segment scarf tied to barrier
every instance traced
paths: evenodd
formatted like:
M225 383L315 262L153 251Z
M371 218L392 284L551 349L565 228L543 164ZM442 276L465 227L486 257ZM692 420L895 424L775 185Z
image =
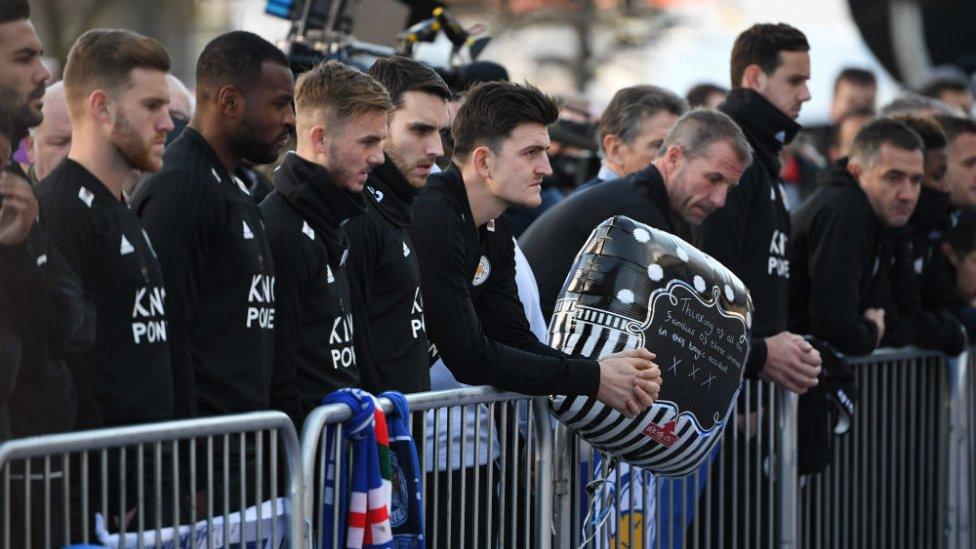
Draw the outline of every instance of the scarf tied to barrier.
M346 549L393 548L393 543L389 515L391 492L388 432L384 413L373 395L358 389L341 389L326 396L322 404L344 404L352 410L352 417L343 423L342 437L334 437L335 425L327 426L326 445L326 495L323 505L323 547L331 546L333 537L332 526L334 513L346 510L345 545ZM340 499L340 510L335 510L333 492L336 486L336 477L339 477L340 494L345 494L346 476L336 462L334 444L339 443L341 449L343 440L349 440L352 450L351 469L352 473L349 477L349 490L348 507L344 509L346 502Z
M333 536L341 540L344 532L346 549L425 549L422 488L416 449L408 428L409 412L406 400L402 394L390 391L380 394L393 403L394 409L387 417L373 395L358 389L341 389L325 397L322 404L344 404L352 410L352 416L342 424L342 436L335 437L336 425L327 425L325 436L326 465L322 523L322 547L332 546ZM338 523L339 533L333 532L333 518L337 514L346 517L346 523ZM345 459L345 441L351 443L351 458ZM336 443L340 448L340 462L336 462ZM349 493L348 499L340 496ZM340 497L334 497L337 489Z

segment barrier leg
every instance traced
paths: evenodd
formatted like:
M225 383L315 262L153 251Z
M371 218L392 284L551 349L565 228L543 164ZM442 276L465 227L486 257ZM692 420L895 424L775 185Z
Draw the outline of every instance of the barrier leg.
M775 470L776 488L778 492L777 521L778 526L777 537L777 546L783 549L793 549L798 547L797 524L798 486L797 463L797 414L798 396L782 388L777 388L778 393L776 416L778 423L778 429Z

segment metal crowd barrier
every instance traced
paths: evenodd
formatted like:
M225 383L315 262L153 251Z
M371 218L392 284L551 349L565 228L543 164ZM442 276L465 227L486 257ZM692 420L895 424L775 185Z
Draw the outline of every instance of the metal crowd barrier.
M472 387L454 390L406 395L411 415L411 434L417 442L425 503L426 543L429 548L464 547L469 548L518 547L547 549L551 544L549 525L551 520L552 424L542 398L502 392L490 387ZM335 459L349 459L349 449L334 443L342 433L341 423L350 417L350 409L341 405L328 405L315 410L306 418L301 441L304 487L305 539L309 547L342 547L338 525L345 517L323 515L324 503L331 497L334 510L338 508L340 491L325 492L327 443L336 452ZM326 519L333 522L331 539L324 540ZM385 413L392 410L391 402L380 398Z
M849 360L858 384L857 413L848 433L835 438L833 463L821 474L797 476L797 397L762 381L746 381L720 446L695 474L679 479L661 479L601 457L571 431L551 420L545 400L481 387L407 395L422 474L428 547L761 548L972 547L976 512L976 387L968 370L976 351L956 359L914 349L897 349ZM61 546L61 540L106 542L111 546L152 547L178 536L198 536L198 546L216 546L279 529L270 539L298 547L341 547L336 528L331 539L323 539L327 520L335 525L346 517L323 515L324 504L348 495L324 490L327 436L339 437L350 410L338 405L320 407L307 417L300 444L287 417L277 411L13 440L0 447L0 548ZM349 459L349 448L333 444L336 459ZM384 411L391 412L392 404L381 398Z
M799 510L801 548L933 548L948 547L948 490L953 479L949 476L949 411L952 401L949 391L950 368L943 354L908 348L883 350L869 356L847 358L857 382L857 412L850 430L845 436L835 437L834 460L823 473L803 477L801 481Z
M18 549L62 547L70 543L95 543L112 547L221 547L233 544L264 547L301 546L301 485L298 438L287 415L271 411L86 431L12 440L0 446L0 548Z
M976 540L972 529L976 523L976 379L971 372L976 361L976 349L972 349L965 355L965 360L960 360L951 379L950 392L954 399L958 398L958 405L953 407L950 412L950 480L950 515L950 535L950 545L954 547L972 547Z
M696 472L684 478L656 478L651 474L626 465L613 463L564 426L557 427L555 456L557 461L553 489L555 502L555 547L575 547L669 549L687 547L719 548L790 547L795 536L795 515L792 511L795 498L795 416L796 398L763 381L746 381L720 446Z

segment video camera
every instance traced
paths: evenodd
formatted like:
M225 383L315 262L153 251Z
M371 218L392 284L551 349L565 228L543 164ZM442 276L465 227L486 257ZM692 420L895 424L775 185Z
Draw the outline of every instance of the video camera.
M451 54L445 65L449 67L457 66L475 60L489 42L491 37L474 37L483 30L480 26L467 29L447 10L442 6L435 7L428 17L399 32L395 47L360 41L353 36L355 13L359 0L268 0L265 10L268 14L290 20L292 25L286 40L285 49L296 72L300 72L325 59L335 59L366 68L377 58L399 55L412 57L417 43L434 42L441 33L452 43Z

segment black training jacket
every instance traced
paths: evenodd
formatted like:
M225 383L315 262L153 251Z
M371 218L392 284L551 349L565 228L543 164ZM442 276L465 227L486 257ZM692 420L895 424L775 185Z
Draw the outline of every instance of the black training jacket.
M243 183L229 174L205 138L189 127L166 150L163 169L145 181L132 201L155 247L163 272L167 294L166 306L172 362L175 417L207 416L267 409L269 405L275 322L275 271L260 212Z
M96 336L93 348L70 358L75 383L85 400L79 400L77 427L86 428L166 420L172 417L173 397L167 321L165 310L166 293L158 260L139 219L119 197L115 196L89 171L72 159L66 159L37 186L42 222L55 246L61 251L81 281L84 297L95 310Z
M70 353L82 352L93 344L95 335L95 314L83 299L80 281L58 250L51 243L41 224L35 224L25 242L15 246L0 246L0 362L3 377L0 404L7 409L9 433L0 428L0 438L7 436L22 437L68 431L74 428L76 413L76 396L72 376L64 357Z
M799 333L809 333L830 343L841 352L854 355L868 354L876 347L877 326L861 316L867 308L883 308L885 312L885 331L881 345L897 347L911 344L954 352L960 351L964 342L959 323L947 316L923 312L911 257L911 230L907 226L893 229L882 226L857 182L846 170L846 162L841 162L834 170L830 185L818 189L793 215L794 235L790 258L793 269L790 292L790 329Z
M95 316L90 304L84 300L80 281L63 256L51 243L46 231L39 223L35 223L26 241L14 247L0 246L0 316L4 317L0 327L11 358L19 358L19 364L10 363L3 366L15 370L7 373L16 376L9 403L11 436L22 437L68 431L74 427L76 412L75 387L65 357L70 354L82 352L93 345L95 337ZM24 180L29 179L16 162L12 162L7 169Z
M946 289L954 293L955 285L955 277L947 259L941 249L941 244L944 234L951 226L949 194L923 186L914 212L909 222L913 232L912 241L912 249L913 269L919 282L923 309L935 312L944 312L949 310L942 304L941 294Z
M528 260L539 285L540 301L544 315L550 319L557 299L577 255L595 227L605 220L616 215L623 215L653 227L688 239L688 224L670 209L666 187L658 168L651 164L642 170L619 179L604 182L570 196L544 213L519 239L519 244ZM765 343L761 340L752 341L752 348L745 374L752 376L764 365L766 354Z
M360 331L368 346L363 349L360 364L363 388L376 394L388 390L410 393L430 390L428 351L429 344L426 332L420 276L420 266L413 244L407 231L413 224L412 207L418 191L405 180L388 156L386 162L370 172L366 187L366 215L352 219L347 228L350 240L350 273L354 273L365 313Z
M780 169L779 153L783 146L791 141L802 128L754 90L734 89L718 109L731 117L739 125L753 148L754 160L744 172L737 185L728 192L726 205L706 218L696 233L698 247L726 266L743 281L751 293L755 308L752 332L757 339L772 336L786 329L790 270L788 251L790 243L790 219L784 200L784 193L779 175Z
M275 189L261 204L277 272L276 346L272 382L272 407L287 412L300 429L306 415L321 403L324 396L339 388L355 387L360 380L354 334L353 311L347 270L348 240L343 227L349 219L363 215L362 196L349 193L337 187L323 168L290 152L274 176Z
M453 165L444 172L432 175L414 205L414 226L409 230L420 264L428 336L446 365L458 381L469 384L489 384L501 389L536 395L553 394L595 396L599 388L599 365L596 360L570 357L538 341L529 329L515 283L514 242L506 222L501 219L475 227L463 180L457 167Z

